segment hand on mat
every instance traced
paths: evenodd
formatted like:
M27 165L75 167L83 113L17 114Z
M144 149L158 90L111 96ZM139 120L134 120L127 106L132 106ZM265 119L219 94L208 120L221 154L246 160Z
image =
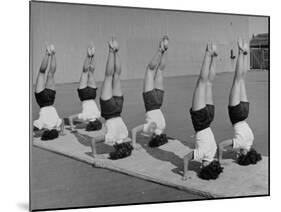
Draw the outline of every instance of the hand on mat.
M182 178L183 181L186 181L188 178L187 174L186 176L185 174Z
M97 155L92 156L96 159L107 159L108 158L108 154L100 154L98 155Z
M134 146L134 150L138 151L142 149L142 146L139 144L135 144Z
M193 178L187 174L184 174L182 178L183 181L188 181L186 180Z
M225 160L221 160L220 163L222 166L226 166L230 164Z
M60 136L65 136L66 135L63 131L62 133L61 131Z
M70 128L71 133L77 133L78 132L77 129L73 128Z

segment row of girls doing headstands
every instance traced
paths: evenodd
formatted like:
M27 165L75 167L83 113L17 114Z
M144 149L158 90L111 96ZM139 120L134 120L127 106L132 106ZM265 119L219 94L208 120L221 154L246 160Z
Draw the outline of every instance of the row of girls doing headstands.
M82 105L82 112L68 117L71 131L75 132L75 121L86 122L86 131L96 131L93 139L96 143L103 142L114 146L114 151L109 154L109 159L117 159L130 156L133 149L137 151L140 147L136 142L137 133L141 132L150 137L149 147L156 148L168 142L165 132L166 125L164 116L161 110L164 96L163 75L165 67L165 59L168 48L169 38L165 35L160 41L156 53L148 64L144 75L143 92L143 98L145 109L145 123L132 129L131 138L129 138L128 130L121 116L124 99L120 82L121 68L118 43L114 37L108 43L108 56L106 64L104 81L101 88L100 103L101 113L95 102L97 88L94 75L95 69L95 49L92 44L88 48L82 70L78 92L78 96ZM190 110L191 118L195 132L195 149L191 150L183 159L183 181L188 178L188 164L190 160L201 161L201 168L198 176L203 179L216 179L223 170L220 163L225 149L233 149L237 154L237 163L241 165L255 164L261 159L261 155L252 148L254 137L253 133L246 121L249 113L249 104L246 92L245 79L247 68L248 44L240 38L238 43L238 54L233 83L230 92L228 110L234 133L233 137L220 143L217 152L217 145L210 125L214 119L215 109L213 101L212 89L215 72L216 61L218 56L216 45L211 42L207 44L201 70L194 90L192 104ZM58 137L60 132L63 136L64 122L59 117L54 107L55 95L56 94L54 77L56 70L56 64L55 49L53 45L48 45L37 78L35 92L35 97L40 108L39 119L34 122L34 133L43 140L50 140ZM105 124L100 121L101 117L105 118ZM46 73L48 65L50 70ZM94 157L100 156L94 153ZM218 159L215 158L218 152ZM47 78L45 83L45 73Z

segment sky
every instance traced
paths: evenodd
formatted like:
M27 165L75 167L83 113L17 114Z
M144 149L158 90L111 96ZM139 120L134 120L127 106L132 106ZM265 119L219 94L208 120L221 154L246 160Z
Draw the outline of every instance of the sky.
M254 35L258 34L263 33L268 33L268 18L264 17L249 17L249 33L251 37L253 33Z

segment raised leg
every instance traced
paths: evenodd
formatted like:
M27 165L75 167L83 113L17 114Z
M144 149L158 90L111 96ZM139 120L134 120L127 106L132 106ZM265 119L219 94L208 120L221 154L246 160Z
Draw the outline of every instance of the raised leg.
M211 61L211 53L212 52L208 51L208 46L207 46L204 57L203 62L201 69L200 75L199 75L195 89L193 95L192 106L192 110L195 111L199 110L205 107L206 105L206 88L208 80L210 63Z
M82 71L80 78L79 89L83 89L83 88L87 87L88 79L89 70L91 58L91 51L90 47L88 47L87 52L87 54L85 58L83 66Z
M206 104L214 105L212 104L214 104L213 99L213 81L215 77L216 73L216 56L212 56L211 59L210 68L209 66L209 71L208 80L206 88Z
M162 50L159 47L157 51L155 54L148 64L146 69L144 82L143 87L143 92L147 92L153 90L155 85L154 86L154 81L156 73L156 69L158 68L161 58L163 54Z
M36 85L35 92L38 93L45 89L45 73L48 66L49 58L49 54L47 50L46 51L46 52L42 61L41 64L37 77L36 81Z
M94 56L93 56L90 62L89 70L88 75L88 86L93 88L97 88L95 79L94 75L95 67L95 60Z
M114 69L115 69L113 77L113 96L123 96L121 85L120 74L121 76L121 70L122 70L120 57L117 51L116 50L114 57Z
M163 80L164 82L164 77L163 72L166 66L166 61L167 53L165 52L163 52L160 58L160 61L158 66L156 72L154 80L154 87L158 89L164 90L164 85Z
M101 94L101 99L103 100L107 100L112 98L112 82L114 71L114 51L109 42L109 49L107 61L106 65L105 76L102 87Z
M167 55L168 45L169 38L166 36L164 36L161 40L159 45L159 49L161 53L161 55L159 61L159 65L158 63L156 74L154 80L154 87L158 89L164 90L164 86L163 83L164 79L163 72L165 68L166 64L166 59Z
M242 41L243 40L239 39L238 44L238 48L239 50L237 60L234 77L232 87L230 92L229 101L229 106L234 106L239 104L241 100L240 99L241 82L243 79L244 72L243 69L243 52L241 49L242 45Z
M247 95L245 81L246 83L246 75L248 68L248 45L244 40L243 51L244 49L243 58L243 72L242 79L240 85L240 101L247 102L248 102L248 100Z
M54 77L56 70L56 59L54 47L52 44L50 47L52 52L50 62L50 66L49 71L47 76L46 87L47 88L53 90L55 90L55 81Z

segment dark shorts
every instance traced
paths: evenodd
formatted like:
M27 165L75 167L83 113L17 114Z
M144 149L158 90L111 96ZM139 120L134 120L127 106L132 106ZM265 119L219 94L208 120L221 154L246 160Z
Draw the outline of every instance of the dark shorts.
M89 100L93 99L94 101L96 97L96 93L97 89L98 88L86 87L82 89L77 88L78 94L80 101Z
M113 96L112 98L108 100L104 100L100 99L101 115L105 120L116 117L120 117L122 112L123 107L124 97L122 96Z
M214 105L210 105L208 104L203 108L201 109L196 111L192 111L192 107L190 110L191 117L193 125L194 128L196 132L203 130L209 127L211 123L214 119L215 109Z
M51 89L45 88L44 90L38 93L35 92L35 98L37 102L40 107L40 108L53 105L55 100L56 91L55 91Z
M243 121L248 118L249 112L249 102L243 102L241 101L238 105L234 106L228 106L228 111L231 123L232 123L232 125L236 124L238 122Z
M147 92L143 92L143 98L146 112L157 109L160 109L163 103L164 91L160 89L156 89L156 88L152 90Z

